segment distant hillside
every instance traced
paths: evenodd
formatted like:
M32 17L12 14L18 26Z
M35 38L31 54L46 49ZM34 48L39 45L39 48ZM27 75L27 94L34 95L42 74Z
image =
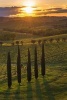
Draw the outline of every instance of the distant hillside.
M67 26L67 17L49 17L43 16L45 17L30 17L16 18L11 18L5 17L7 18L3 17L0 17L0 28L4 28L8 27L8 28L12 26L12 28L16 27L18 28L19 26L19 28L22 27L36 27L43 26L49 28L49 27L52 28L62 28L62 27L66 28ZM13 27L13 26L14 26L15 27Z
M29 17L15 18L4 17L0 17L0 34L5 32L10 33L14 33L12 32L17 33L15 32L19 33L23 33L36 35L41 36L50 36L63 34L67 34L67 17L49 17L43 16L45 17Z

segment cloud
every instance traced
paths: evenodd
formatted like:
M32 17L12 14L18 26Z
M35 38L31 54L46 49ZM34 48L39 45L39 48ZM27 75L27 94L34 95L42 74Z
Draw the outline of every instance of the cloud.
M35 9L34 11L35 11L39 12L43 10L39 9Z
M46 9L40 8L36 6L31 7L34 9L34 14L37 16L41 16L55 14L59 14L57 15L64 13L62 14L66 14L67 12L67 7L65 8L52 8ZM13 16L16 15L14 16L19 15L20 17L20 13L23 17L24 15L24 10L23 9L27 6L24 6L20 7L3 7L5 8L0 7L0 16Z
M67 8L63 9L65 8L50 8L52 9L47 9L47 12L48 14L53 13L67 13Z
M67 8L63 9L65 8L49 8L51 9L46 9L38 11L37 12L36 14L41 16L41 15L54 14L67 13Z
M59 10L63 8L48 8L50 9L45 9L48 10Z

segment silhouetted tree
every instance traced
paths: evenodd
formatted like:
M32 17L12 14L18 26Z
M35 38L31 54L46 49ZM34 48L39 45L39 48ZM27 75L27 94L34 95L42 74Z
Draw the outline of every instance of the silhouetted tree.
M44 48L44 44L42 42L42 52L41 65L41 73L44 78L45 72L45 57Z
M16 41L16 44L19 45L19 41Z
M41 44L41 40L38 40L38 44L40 45Z
M31 43L35 44L36 40L31 40Z
M37 47L35 47L34 58L34 69L35 77L37 80L38 76L38 68L37 57Z
M23 41L21 41L22 46L23 45Z
M28 48L28 57L27 70L27 79L29 83L31 80L31 63L30 52Z
M57 38L56 41L59 42L60 42L60 38Z
M10 52L8 52L7 59L7 76L8 82L8 86L10 89L12 84L12 80L11 69L11 61Z
M20 53L20 49L18 45L18 50L17 63L17 75L19 86L21 82L21 60Z

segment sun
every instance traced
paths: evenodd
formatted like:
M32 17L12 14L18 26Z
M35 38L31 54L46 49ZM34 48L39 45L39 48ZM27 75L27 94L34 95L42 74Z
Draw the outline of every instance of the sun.
M21 12L23 12L25 16L33 16L35 11L35 2L31 0L27 0L29 1L25 0L27 1L23 2L23 3L24 8L21 9Z
M33 13L33 8L31 7L26 7L25 6L24 11L29 14Z

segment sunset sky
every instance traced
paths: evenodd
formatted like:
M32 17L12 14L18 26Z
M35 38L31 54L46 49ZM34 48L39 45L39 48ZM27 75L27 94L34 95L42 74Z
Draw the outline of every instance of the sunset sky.
M0 0L0 6L21 6L28 2L33 2L35 6L36 5L39 6L43 6L50 7L48 6L52 7L53 6L58 7L62 7L67 6L67 0Z
M29 15L33 15L32 16L36 15L40 16L38 15L43 15L56 16L54 15L59 16L67 16L67 0L0 0L0 7L6 7L19 6L19 7L22 6L21 12L20 10L16 12L18 13L16 15L20 16L21 15L22 16L27 15L25 16ZM32 7L29 7L30 6Z

